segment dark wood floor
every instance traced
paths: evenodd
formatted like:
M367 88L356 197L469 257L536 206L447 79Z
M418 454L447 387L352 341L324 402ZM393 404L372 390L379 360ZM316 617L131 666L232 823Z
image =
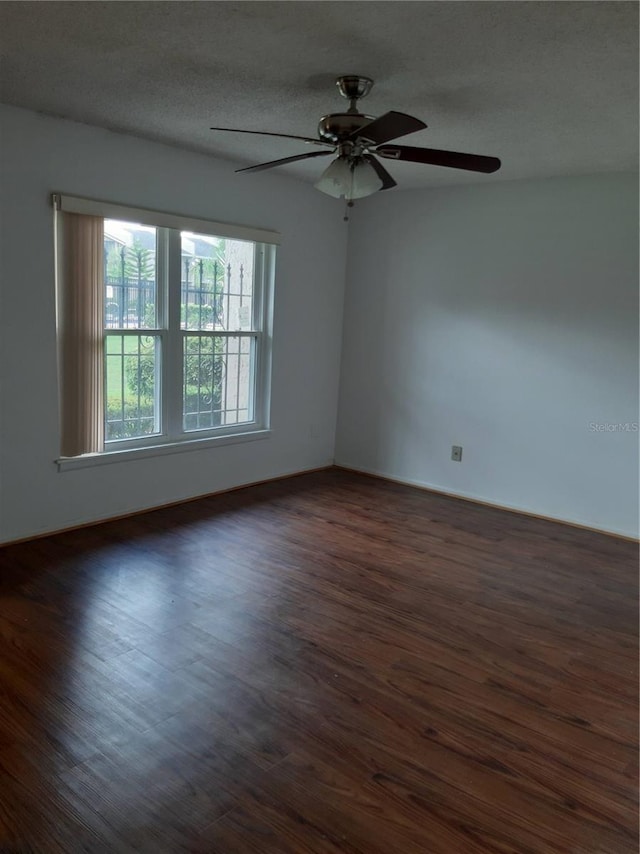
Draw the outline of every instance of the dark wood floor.
M630 542L495 510L332 469L0 550L0 849L3 853L60 852L210 852L214 854L411 854L548 854L637 854L637 547Z

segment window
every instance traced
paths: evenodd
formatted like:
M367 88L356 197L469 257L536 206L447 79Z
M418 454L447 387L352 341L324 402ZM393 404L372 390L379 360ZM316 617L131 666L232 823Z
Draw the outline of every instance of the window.
M62 459L109 454L124 451L194 445L227 437L249 438L267 430L271 315L275 233L157 214L62 196L56 198L59 231L58 248L62 257L59 293L62 377ZM88 377L75 377L75 365L93 361L98 363ZM87 239L94 243L89 272L82 268ZM95 225L89 238L73 233L86 222ZM96 298L85 306L87 283ZM95 330L92 338L85 327Z

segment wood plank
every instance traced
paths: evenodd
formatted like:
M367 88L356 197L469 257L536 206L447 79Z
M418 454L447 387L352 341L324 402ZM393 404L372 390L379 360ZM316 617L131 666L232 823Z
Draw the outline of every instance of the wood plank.
M335 469L300 476L0 549L0 853L29 852L272 854L626 854L637 851L638 695L638 547L630 542Z

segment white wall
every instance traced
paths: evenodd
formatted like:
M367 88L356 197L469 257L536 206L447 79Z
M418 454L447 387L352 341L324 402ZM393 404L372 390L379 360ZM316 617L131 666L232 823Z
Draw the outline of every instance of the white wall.
M332 463L340 360L346 232L340 204L300 182L271 173L236 177L232 164L150 142L0 106L0 380L0 542ZM351 219L338 437L335 454L338 463L517 508L627 534L638 533L638 433L590 431L589 423L612 424L638 421L637 176L616 174L530 182L508 182L429 191L383 193L357 203ZM269 440L59 473L54 463L59 451L54 302L52 214L48 195L54 191L278 230L284 235L278 258L271 435ZM464 445L462 464L450 462L450 445ZM21 323L26 304L31 308L29 329Z
M231 163L75 123L52 119L24 110L0 107L1 182L0 329L0 541L7 541L331 463L333 459L342 319L346 234L341 205L303 183L271 173L237 177ZM59 473L54 462L59 453L52 213L49 197L52 190L199 217L278 230L284 235L277 262L272 402L272 437L267 440Z
M439 190L381 194L356 205L350 226L336 463L467 496L629 535L638 533L638 432L593 432L589 425L638 422L638 242L637 175L609 174L588 177L500 183ZM451 444L464 446L462 463L450 461Z

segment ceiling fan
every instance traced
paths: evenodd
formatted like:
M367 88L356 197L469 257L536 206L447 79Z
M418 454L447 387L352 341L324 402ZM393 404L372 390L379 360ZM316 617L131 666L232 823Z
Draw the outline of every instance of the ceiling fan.
M377 158L406 161L486 173L497 172L501 164L499 158L387 143L428 126L421 120L400 112L390 111L377 118L360 113L357 102L368 95L373 85L373 79L356 75L339 76L336 81L340 94L350 102L347 112L328 114L320 119L317 138L270 132L215 127L210 130L246 133L292 139L331 150L313 151L239 169L235 172L255 172L306 159L337 154L315 185L318 190L337 198L345 198L350 207L354 200L396 186L396 182Z

